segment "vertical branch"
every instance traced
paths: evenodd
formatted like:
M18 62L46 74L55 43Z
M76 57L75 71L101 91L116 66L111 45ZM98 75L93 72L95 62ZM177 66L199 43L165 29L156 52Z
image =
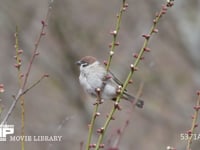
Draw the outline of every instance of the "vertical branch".
M194 111L195 109L194 114L192 118L193 120L192 121L192 125L190 130L188 131L188 135L189 137L187 142L187 146L186 150L191 150L192 138L194 137L192 136L194 133L195 128L198 127L197 120L198 122L198 118L200 107L200 91L197 92L198 97L196 103L195 107L194 105Z
M20 88L22 84L21 67L22 61L20 57L20 54L22 54L23 50L20 50L19 47L19 37L18 33L19 35L18 31L18 27L16 25L16 31L14 35L15 39L15 46L16 56L13 57L17 60L16 61L15 68L16 66L18 73L17 71L17 75Z
M111 64L111 61L114 54L115 47L119 45L118 41L117 43L117 38L120 28L123 11L124 12L128 6L128 3L127 5L126 0L122 0L122 5L120 9L119 14L117 16L117 20L115 30L110 32L111 35L113 35L113 39L111 44L109 45L110 49L110 53L106 66L106 70L108 71Z
M23 78L21 71L22 59L20 58L20 54L22 54L23 50L19 49L19 40L18 31L18 27L16 27L15 38L15 46L16 54L15 59L16 57L16 62L15 66L17 69L17 75L18 79L19 87L22 88L23 81L22 80L22 76ZM25 109L24 96L22 96L20 97L21 111L21 136L24 136L25 134L25 126L24 122L25 116ZM23 137L21 140L21 149L24 150L24 148L25 142Z
M96 89L97 97L96 103L93 104L95 105L91 121L89 125L88 124L89 129L87 142L86 145L86 150L88 150L92 147L94 146L90 144L92 143L91 142L93 130L95 121L97 116L101 115L100 114L98 111L98 108L99 106L102 102L100 94L101 91L100 88L98 88Z

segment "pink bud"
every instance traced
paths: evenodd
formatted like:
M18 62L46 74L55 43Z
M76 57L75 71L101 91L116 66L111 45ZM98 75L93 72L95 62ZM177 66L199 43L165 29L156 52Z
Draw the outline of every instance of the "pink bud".
M158 29L154 29L153 31L154 33L158 33Z
M14 64L14 65L18 70L21 66L21 63L17 63L19 64Z
M99 148L104 148L106 146L104 144L100 144Z
M90 143L89 148L96 148L96 144L91 144Z
M133 80L131 78L129 81L129 84L132 84L133 82Z
M144 51L149 52L150 52L150 48L146 47L145 46Z
M135 58L138 58L138 54L133 54L134 59Z
M44 27L46 24L44 20L41 20L41 23Z
M44 77L49 77L49 74L44 74Z
M167 8L164 4L162 7L162 10L167 11Z
M18 54L22 54L23 52L23 50L21 48L19 51L18 49Z
M0 93L3 93L5 91L4 88L4 84L0 84Z
M161 12L163 15L166 14L167 11L166 10L162 10Z
M120 110L121 110L121 107L120 107L118 102L115 102L114 105L115 109Z
M46 32L42 32L41 34L42 36L46 35Z
M23 78L24 76L24 74L22 74L21 73L20 78Z
M119 46L120 43L119 42L115 42L114 44L115 46Z
M97 128L97 133L101 133L101 135L104 131L104 128L99 128L98 130Z
M105 66L108 64L106 60L103 61L103 62Z
M190 130L188 130L187 133L190 137L192 133L192 131Z
M197 111L199 111L200 110L200 106L194 106L193 108Z
M147 39L151 38L150 37L150 35L146 34L144 34L141 36Z
M36 51L35 56L37 56L41 53L37 52Z
M121 134L121 130L119 129L117 129L117 134Z

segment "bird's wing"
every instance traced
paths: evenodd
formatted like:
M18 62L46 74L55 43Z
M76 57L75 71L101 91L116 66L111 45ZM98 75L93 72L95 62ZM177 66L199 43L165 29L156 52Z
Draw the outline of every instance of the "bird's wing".
M132 102L136 99L135 97L129 94L128 93L126 89L125 90L123 94L123 98L126 100L128 100ZM119 85L123 86L123 84L110 70L108 71L109 73L112 77L113 81L114 81ZM142 108L143 108L144 102L143 100L139 99L138 98L136 103L135 103L137 107Z
M109 69L108 73L109 71L109 74L111 74L113 80L119 85L123 86L123 83L112 73Z
M112 78L117 84L122 86L123 88L123 84L110 70L108 71L109 73L112 77ZM126 88L125 91L127 91Z

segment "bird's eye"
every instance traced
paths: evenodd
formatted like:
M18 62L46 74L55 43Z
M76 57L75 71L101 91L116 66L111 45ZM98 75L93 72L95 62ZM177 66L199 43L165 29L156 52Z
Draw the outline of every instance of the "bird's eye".
M83 62L82 67L84 67L88 66L88 63L84 63Z

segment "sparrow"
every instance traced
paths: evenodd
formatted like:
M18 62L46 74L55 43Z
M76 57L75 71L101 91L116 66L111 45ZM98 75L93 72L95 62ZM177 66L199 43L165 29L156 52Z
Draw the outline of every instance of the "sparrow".
M97 93L96 89L99 88L100 90L100 98L106 100L111 100L115 101L116 100L118 95L117 92L118 91L120 85L122 88L123 84L114 76L114 74L110 71L107 72L106 69L95 57L91 56L85 56L75 63L79 66L80 70L79 81L82 86L84 90L92 96L97 97ZM122 98L131 102L133 102L137 99L136 98L128 93L126 89L123 93ZM135 101L136 106L140 108L143 108L144 103L142 100L138 99L136 103Z

